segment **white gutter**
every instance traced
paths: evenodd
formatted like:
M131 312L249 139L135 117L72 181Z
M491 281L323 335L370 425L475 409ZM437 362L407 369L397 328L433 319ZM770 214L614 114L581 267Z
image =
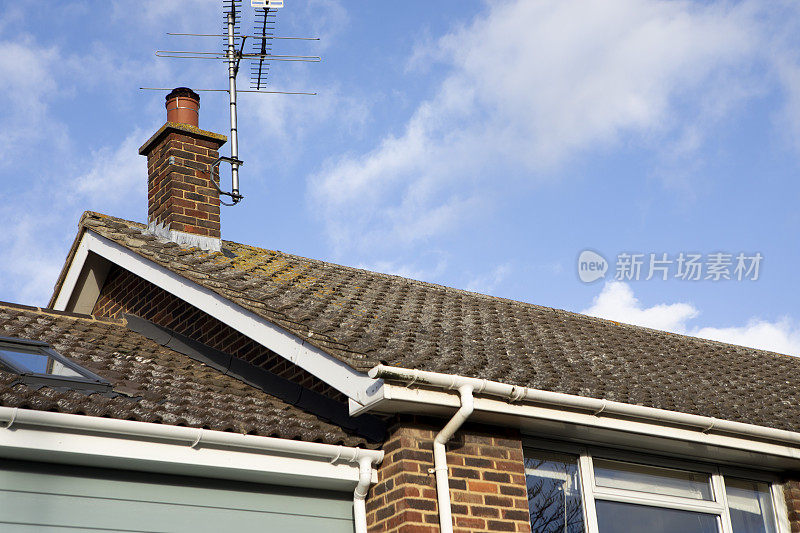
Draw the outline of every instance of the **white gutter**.
M440 528L441 533L453 533L453 526L449 488L449 479L445 445L472 413L474 409L473 392L473 384L462 384L458 388L462 405L453 417L437 435L434 440L433 448L435 477L436 481Z
M140 441L142 445L154 441L200 450L205 449L255 452L263 454L285 454L289 456L302 456L326 461L330 463L348 463L357 465L359 471L358 482L354 492L354 516L356 533L367 533L364 499L373 478L373 466L383 461L383 451L283 439L168 425L59 413L4 407L0 407L0 423L5 424L0 435L4 437L6 432L31 427L48 431L63 430Z
M602 414L635 419L642 419L659 423L693 428L705 434L714 432L747 438L773 441L797 447L800 443L800 433L715 418L611 401L553 392L518 386L483 379L379 365L369 371L369 377L392 379L414 383L419 383L451 390L467 385L472 386L476 392L503 398L508 402L527 402L551 405L564 408L588 411L596 416Z

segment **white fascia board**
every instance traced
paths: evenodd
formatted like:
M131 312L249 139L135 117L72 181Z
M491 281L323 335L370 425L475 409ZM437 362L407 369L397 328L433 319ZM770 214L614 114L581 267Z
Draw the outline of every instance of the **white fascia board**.
M190 443L179 444L88 433L79 433L21 426L9 429L0 429L0 457L19 460L52 462L93 467L133 470L281 485L286 485L344 491L352 491L358 482L359 474L358 464L348 463L331 464L330 460L250 451L199 447L193 448Z
M359 403L369 403L382 380L370 378L293 334L215 293L159 265L112 241L87 230L83 236L62 288L56 300L55 310L64 310L71 297L89 251L102 257L163 289L238 331L312 374Z
M551 406L510 403L501 399L475 396L474 412L469 421L516 427L532 437L566 439L584 443L634 449L655 453L663 453L691 458L726 462L737 465L776 468L800 468L800 448L776 443L661 424L654 421L636 420L575 411ZM379 390L382 397L367 405L357 405L351 401L351 409L361 412L396 413L400 412L450 417L460 406L458 392L411 388L384 383Z
M84 234L73 257L66 275L63 282L57 299L54 306L56 310L65 310L75 289L81 273L82 272L88 256L88 243L86 238L86 234Z

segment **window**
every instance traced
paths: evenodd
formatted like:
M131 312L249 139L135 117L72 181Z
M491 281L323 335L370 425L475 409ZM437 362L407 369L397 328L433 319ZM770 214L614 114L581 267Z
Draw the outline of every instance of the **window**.
M532 532L537 533L581 533L585 531L581 498L580 481L577 462L571 456L542 452L527 455L525 460L526 478Z
M759 473L730 475L724 468L637 456L631 458L612 452L580 450L573 455L528 449L525 461L530 517L533 533L626 533L637 531L654 533L783 533L777 520L776 506L780 499L778 489Z
M77 389L83 389L103 392L111 390L111 384L99 376L87 370L58 353L47 343L32 340L0 337L0 368L20 375L24 383L31 385L40 384L52 386L61 386Z

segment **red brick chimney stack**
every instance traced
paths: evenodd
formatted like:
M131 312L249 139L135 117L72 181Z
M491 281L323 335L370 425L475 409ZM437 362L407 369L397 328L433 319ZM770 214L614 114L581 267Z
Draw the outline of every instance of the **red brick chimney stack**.
M190 89L180 86L166 96L167 122L140 148L139 153L148 158L148 230L157 236L185 247L197 247L207 250L219 251L221 247L220 205L218 191L212 182L211 167L218 156L218 150L227 140L226 136L199 129L200 96Z

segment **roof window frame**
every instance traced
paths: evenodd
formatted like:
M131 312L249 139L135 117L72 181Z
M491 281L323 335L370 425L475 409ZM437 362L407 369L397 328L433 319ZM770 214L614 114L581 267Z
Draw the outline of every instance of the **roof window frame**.
M81 376L64 376L34 372L7 359L0 352L0 368L19 375L23 383L27 385L44 385L54 387L64 387L79 390L86 390L98 392L111 392L112 384L105 379L57 352L49 343L37 340L12 337L6 337L0 336L0 350L7 348L31 354L49 357Z

